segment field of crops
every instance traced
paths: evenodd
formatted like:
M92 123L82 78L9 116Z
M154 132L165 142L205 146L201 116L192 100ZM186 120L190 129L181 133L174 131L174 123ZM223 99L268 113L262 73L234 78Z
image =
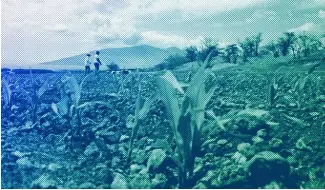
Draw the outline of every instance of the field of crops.
M1 187L6 188L325 188L325 118L324 61L315 61L303 65L241 66L210 69L207 62L195 71L187 71L117 74L102 72L97 76L91 74L85 77L83 72L63 72L44 74L2 74L1 127L2 172Z

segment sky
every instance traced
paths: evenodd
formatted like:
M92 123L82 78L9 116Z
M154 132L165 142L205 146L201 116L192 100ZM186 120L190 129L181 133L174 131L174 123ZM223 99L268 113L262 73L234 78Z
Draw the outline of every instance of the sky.
M287 31L300 32L304 31L319 35L325 34L325 0L86 0L1 0L1 58L2 64L29 64L45 62L105 48L125 47L139 45L149 45L161 48L176 47L183 48L193 45L199 46L202 39L207 37L216 40L222 46L242 40L257 33L263 32L262 43L266 43L272 40L276 40L282 33Z

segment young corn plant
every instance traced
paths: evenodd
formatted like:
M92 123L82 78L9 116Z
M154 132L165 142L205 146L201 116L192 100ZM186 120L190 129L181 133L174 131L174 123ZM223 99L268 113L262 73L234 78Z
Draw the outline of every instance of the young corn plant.
M150 109L151 104L156 100L156 94L154 94L145 101L141 98L141 84L139 84L138 94L135 107L135 114L133 115L129 115L127 118L127 126L128 128L132 128L132 132L131 137L129 143L128 153L127 157L127 161L129 164L131 157L131 156L133 149L134 139L136 138L137 134L138 131L142 121L146 116Z
M75 115L76 116L77 122L77 129L75 133L80 134L81 125L82 125L80 113L81 113L81 109L87 106L94 104L99 104L111 107L110 104L106 103L107 102L98 101L86 102L82 104L80 104L81 93L82 91L82 87L87 78L94 76L91 74L86 76L83 80L80 85L78 83L75 77L71 76L72 77L67 77L64 79L62 79L63 84L60 89L61 99L58 103L52 103L52 108L55 113L61 118L66 118L69 126L70 124L71 126L71 122Z
M181 85L177 80L175 76L168 70L163 76L158 77L156 81L158 88L157 93L159 97L165 105L167 114L174 136L176 143L176 148L173 157L178 166L179 188L186 188L189 181L193 176L194 166L194 160L200 153L202 143L201 140L201 132L202 126L205 120L205 109L207 104L213 95L217 85L214 83L208 86L205 82L211 71L210 67L211 55L200 65L200 67L193 77L187 88L185 93ZM179 101L176 91L184 97Z
M10 88L9 83L6 81L8 80L2 79L2 95L4 102L4 107L6 108L10 108L11 104L11 100L12 92Z
M55 76L50 77L50 78L43 83L41 87L38 88L33 73L32 75L32 71L30 68L30 78L32 82L32 93L30 97L30 101L32 106L32 122L35 123L37 119L37 111L38 107L41 102L41 98L46 91L51 88L52 85L56 83L57 79Z
M299 103L298 107L301 108L301 104L303 103L303 96L305 92L306 87L306 83L310 80L311 76L310 78L311 74L316 70L317 66L318 68L321 64L321 62L318 63L314 65L310 68L308 70L305 74L305 75L298 79L295 84L294 86L294 90L298 93L298 103Z

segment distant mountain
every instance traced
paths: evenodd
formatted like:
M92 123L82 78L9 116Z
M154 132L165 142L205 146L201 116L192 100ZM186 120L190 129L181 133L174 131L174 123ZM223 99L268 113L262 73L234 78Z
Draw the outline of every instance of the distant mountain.
M128 68L142 67L144 68L151 67L161 62L166 58L171 55L178 54L184 54L184 51L180 49L175 47L164 49L157 48L147 45L140 45L142 46L137 46L121 48L111 48L99 50L100 52L100 59L104 65L111 63L112 61L118 64L122 69L123 67ZM49 62L41 63L41 65L47 65L66 66L70 65L79 66L83 66L85 57L87 53L82 54L57 60ZM93 56L95 51L92 52ZM93 59L93 57L90 58Z

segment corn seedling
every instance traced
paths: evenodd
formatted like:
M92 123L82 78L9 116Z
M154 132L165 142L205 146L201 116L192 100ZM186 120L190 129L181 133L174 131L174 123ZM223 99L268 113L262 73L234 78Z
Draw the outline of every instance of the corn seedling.
M82 104L80 104L81 93L82 91L82 87L87 78L93 76L90 74L84 78L80 85L78 84L77 80L73 76L62 79L63 85L62 85L60 90L61 94L61 100L57 103L52 103L52 108L55 113L61 118L63 118L63 117L67 119L69 125L71 125L71 121L73 118L75 114L77 118L77 134L81 133L80 132L81 124L80 110L85 107L90 105L97 104L106 105L104 106L112 107L109 104L101 101L86 102Z
M146 116L149 111L150 106L156 99L156 94L153 95L145 101L141 98L141 85L139 84L138 96L136 102L135 110L135 114L133 115L129 115L127 119L127 126L128 128L132 128L132 132L131 137L129 142L129 146L127 158L127 162L129 163L130 161L133 148L133 143L138 131L141 124L141 122Z
M8 83L5 79L2 79L2 88L3 96L2 96L4 101L4 105L5 107L9 107L10 109L11 101L12 92Z
M193 176L194 164L194 160L199 154L201 147L201 131L203 123L205 120L205 108L214 93L217 86L216 84L206 86L205 82L211 71L208 67L210 67L211 55L203 62L187 88L186 92L183 91L182 87L173 74L168 70L164 75L157 78L158 92L159 97L165 105L168 119L172 128L177 147L173 156L172 156L178 166L179 180L179 188L184 188L189 181ZM183 100L179 102L176 90L180 94L184 96Z
M298 107L300 108L303 101L303 96L305 92L306 84L310 79L311 74L316 70L316 68L320 66L321 64L321 62L318 63L314 65L310 68L308 70L305 75L298 79L295 84L294 86L294 90L298 93L298 103L299 103Z
M50 77L49 79L44 82L40 88L37 88L37 85L34 77L32 73L32 71L30 68L30 76L32 83L32 93L31 97L32 111L32 119L33 123L35 123L37 118L36 112L37 114L38 105L39 105L41 101L41 97L57 80L58 79L54 76Z

